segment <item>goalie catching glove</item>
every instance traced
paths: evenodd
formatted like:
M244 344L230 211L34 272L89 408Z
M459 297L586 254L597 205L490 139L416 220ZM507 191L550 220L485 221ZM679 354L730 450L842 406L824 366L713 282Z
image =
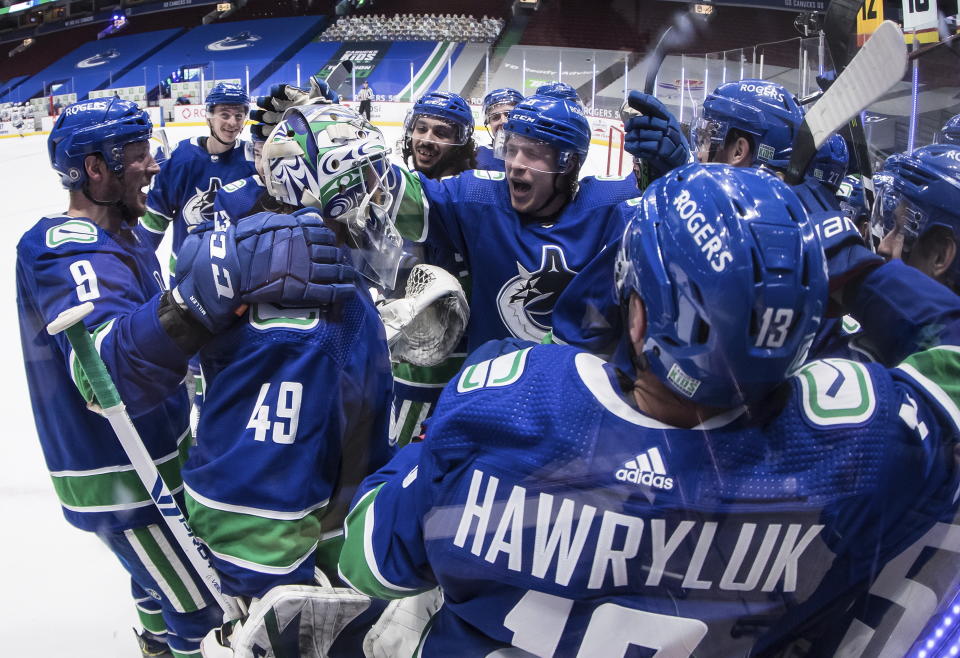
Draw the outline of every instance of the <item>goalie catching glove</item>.
M392 360L403 361L419 366L433 366L443 361L457 345L462 337L469 319L469 308L463 289L455 277L441 268L431 265L419 264L412 269L408 279L404 298L389 301L377 307L385 326Z

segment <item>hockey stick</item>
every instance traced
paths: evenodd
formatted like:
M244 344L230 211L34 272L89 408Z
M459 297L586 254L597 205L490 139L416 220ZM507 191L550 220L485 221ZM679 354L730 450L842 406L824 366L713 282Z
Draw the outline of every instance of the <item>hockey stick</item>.
M850 121L902 79L907 63L907 55L903 35L898 26L891 21L885 21L881 25L816 104L806 114L794 142L785 180L789 184L794 185L802 181L807 167L822 144L835 132Z
M824 33L826 45L837 75L841 74L854 57L853 39L857 31L856 27L857 15L866 0L831 0L824 18ZM861 114L858 112L841 132L851 146L852 155L862 179L867 207L872 207L874 193L872 180L873 170L871 157Z
M218 576L209 562L206 548L191 531L177 503L160 474L128 414L111 377L82 321L95 307L90 301L66 310L46 327L50 336L64 331L93 390L102 412L109 422L136 472L181 548L187 556L196 573L200 575L214 599L224 611L224 617L227 621L243 617L243 611L236 599L223 593Z
M643 93L648 94L653 94L660 69L667 55L682 50L694 42L698 34L698 28L688 11L682 11L674 15L673 22L660 33L654 47L644 58L644 76ZM641 161L638 185L641 189L645 189L650 182L649 166L645 161ZM624 102L620 111L621 121L625 124L631 118L641 114ZM708 16L700 19L703 23L709 21ZM680 93L684 93L682 83Z
M331 71L325 80L327 84L332 90L336 90L351 75L353 68L353 62L349 60L341 60Z

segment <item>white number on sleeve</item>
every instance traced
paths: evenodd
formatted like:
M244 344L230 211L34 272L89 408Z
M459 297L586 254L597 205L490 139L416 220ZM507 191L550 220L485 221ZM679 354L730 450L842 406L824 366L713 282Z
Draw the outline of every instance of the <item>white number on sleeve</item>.
M597 607L592 614L577 654L577 658L600 658L613 655L624 655L631 645L655 650L654 658L686 658L692 654L707 632L708 626L700 620L654 613L609 603ZM553 655L557 650L573 601L565 598L529 590L505 618L503 625L514 633L511 643L517 648L539 655ZM511 650L499 650L488 654L486 658L506 658L511 655Z
M70 264L69 269L76 283L76 289L78 301L82 302L97 299L100 295L98 285L97 277L89 260L79 260Z
M297 435L302 396L302 383L285 381L280 383L277 395L274 416L279 419L271 424L271 405L266 401L271 388L271 383L264 383L261 387L249 419L245 429L254 429L254 441L266 441L268 431L273 442L281 444L292 444L295 440Z
M755 345L757 347L778 348L783 346L790 326L794 316L794 310L787 308L775 309L767 306L762 316L760 328Z

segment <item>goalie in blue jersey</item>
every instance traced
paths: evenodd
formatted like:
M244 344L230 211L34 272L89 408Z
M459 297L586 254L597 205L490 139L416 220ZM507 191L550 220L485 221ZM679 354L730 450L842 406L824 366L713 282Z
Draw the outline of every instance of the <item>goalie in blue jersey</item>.
M131 588L144 631L138 635L144 656L197 656L199 640L222 616L170 531L101 411L89 380L63 334L51 336L45 327L65 310L90 301L95 309L84 319L142 441L174 495L182 492L180 468L191 445L186 392L182 384L189 358L218 331L230 326L241 303L315 304L330 292L323 285L334 236L317 219L280 216L252 218L218 234L215 244L208 236L192 236L186 243L196 255L175 289L167 291L151 242L137 219L144 213L148 187L158 171L150 146L152 127L148 114L131 102L112 97L69 105L55 122L48 141L50 162L70 196L66 212L45 217L23 235L17 246L17 301L23 352L37 432L65 517L73 526L98 534L131 575ZM286 247L275 259L272 252L275 244ZM283 259L286 253L303 254L303 259Z
M617 261L617 290L626 323L619 346L626 356L623 370L570 346L491 343L470 357L468 367L445 389L423 442L403 448L386 469L366 480L348 518L340 573L361 592L388 599L412 596L440 584L445 598L421 638L417 655L628 656L838 655L861 652L905 655L929 617L955 593L958 471L954 455L960 434L956 381L960 375L960 298L915 269L876 257L853 230L824 248L794 192L761 170L690 164L661 177L647 189L624 234ZM828 288L891 359L904 360L894 369L839 359L802 363L827 306Z

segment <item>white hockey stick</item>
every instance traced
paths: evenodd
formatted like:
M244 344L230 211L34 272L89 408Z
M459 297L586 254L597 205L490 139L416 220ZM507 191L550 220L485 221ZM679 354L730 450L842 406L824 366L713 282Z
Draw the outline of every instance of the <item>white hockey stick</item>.
M787 169L786 182L793 185L802 181L807 167L819 148L831 135L885 93L903 77L907 64L907 53L903 35L899 27L891 21L884 21L829 88L807 113L794 141L790 162Z
M462 286L455 277L441 268L420 263L412 269L408 279L404 298L393 300L379 306L378 310L385 326L387 339L394 360L403 360L416 365L434 365L444 360L456 346L462 336L469 318L469 309Z
M225 621L242 618L243 611L237 600L222 592L220 581L207 556L207 549L191 531L177 503L160 474L128 414L111 377L82 321L95 307L90 301L63 312L46 327L49 334L65 333L84 372L93 389L102 412L110 424L139 477L178 543L218 604L223 608Z

